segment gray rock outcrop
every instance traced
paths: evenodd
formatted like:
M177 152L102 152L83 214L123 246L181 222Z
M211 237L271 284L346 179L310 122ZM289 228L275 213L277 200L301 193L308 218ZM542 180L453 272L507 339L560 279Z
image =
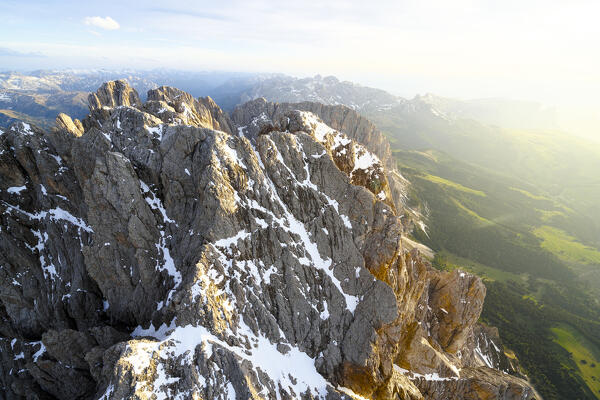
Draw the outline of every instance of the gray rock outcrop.
M176 89L164 87L149 91L146 104L124 81L108 82L90 97L90 115L82 122L83 134L62 116L57 131L45 132L21 122L0 134L0 383L5 399L185 399L346 399L363 397L373 399L472 398L531 399L537 396L525 380L499 371L500 360L489 367L477 353L488 336L477 324L486 289L478 277L457 271L450 273L433 270L417 251L403 248L401 237L411 227L401 220L406 213L387 171L389 151L368 122L339 109L308 104L277 106L258 100L238 109L230 119L209 98L198 100ZM249 129L265 108L270 110L263 123Z
M313 125L315 129L319 129L319 123L323 124L336 131L343 132L349 139L364 146L378 158L379 163L386 171L386 179L392 200L400 214L404 216L403 222L408 230L416 223L421 225L422 217L418 212L409 208L407 204L408 195L407 194L409 182L400 174L396 167L396 161L393 159L389 143L382 133L368 120L355 111L343 105L328 105L312 102L290 103L277 103L269 102L262 98L258 98L238 106L232 113L231 118L240 133L252 139L263 131L268 131L276 127L281 128L289 118L288 113L296 111L302 111L313 115L317 120L307 121L309 125ZM372 178L369 182L377 182Z

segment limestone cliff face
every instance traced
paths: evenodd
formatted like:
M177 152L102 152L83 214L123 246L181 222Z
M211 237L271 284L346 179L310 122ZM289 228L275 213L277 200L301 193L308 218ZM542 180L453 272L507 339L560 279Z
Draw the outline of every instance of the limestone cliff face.
M356 121L344 109L330 110L308 103L278 106L255 100L229 118L209 98L197 100L176 89L164 87L150 91L146 103L123 81L105 83L90 99L90 115L80 124L62 115L54 132L44 132L21 122L0 134L0 385L6 399L190 399L348 399L353 398L394 399L529 399L537 397L526 381L497 369L508 368L498 338L477 323L486 289L477 277L457 271L451 273L434 271L418 252L403 247L402 236L410 227L401 220L406 210L393 192L386 152L367 122ZM279 109L261 117L264 107Z
M233 112L231 116L232 121L238 126L238 132L252 139L263 131L272 129L273 123L280 129L290 112L303 111L313 115L313 121L309 118L304 118L316 131L323 130L319 123L327 125L329 129L342 132L351 140L364 146L378 158L379 165L386 170L386 184L392 196L387 201L393 202L400 213L404 215L403 223L410 229L410 225L416 222L420 223L422 218L417 212L408 208L406 204L408 187L409 183L396 169L396 163L392 156L389 143L382 133L378 131L375 125L352 109L342 105L328 105L312 102L290 103L271 103L262 98L258 98L237 107ZM368 181L378 189L378 180L367 177L363 182L363 186ZM338 161L340 155L344 155L342 146L338 151L331 155ZM353 175L355 181L361 174ZM380 192L373 190L376 195ZM314 120L315 115L319 121Z

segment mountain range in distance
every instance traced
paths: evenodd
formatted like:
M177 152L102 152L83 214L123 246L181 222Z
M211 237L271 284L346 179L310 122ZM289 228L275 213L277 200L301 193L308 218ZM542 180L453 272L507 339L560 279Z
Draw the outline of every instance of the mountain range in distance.
M5 126L10 121L23 117L43 125L52 125L57 112L64 112L81 119L88 112L85 96L106 81L124 78L143 95L148 90L164 85L184 88L195 97L209 96L225 110L231 111L237 105L258 97L263 97L281 102L313 101L331 105L341 104L362 112L385 112L393 110L397 113L427 113L440 118L455 119L473 119L483 123L513 128L558 130L555 111L537 103L502 99L459 100L428 94L408 100L379 89L370 88L346 81L341 81L332 76L323 77L319 75L307 78L296 78L281 74L262 74L227 72L189 72L165 70L147 71L125 70L121 71L93 70L43 71L25 72L0 72L0 124Z

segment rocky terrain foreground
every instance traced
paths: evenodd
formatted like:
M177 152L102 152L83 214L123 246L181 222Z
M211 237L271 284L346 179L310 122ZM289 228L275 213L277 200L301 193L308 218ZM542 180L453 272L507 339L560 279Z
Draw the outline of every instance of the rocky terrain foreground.
M540 399L504 353L497 330L478 324L486 289L478 277L459 271L435 271L405 237L421 217L404 203L408 182L395 170L387 142L370 122L344 106L326 106L316 103L276 104L257 99L240 106L229 117L209 98L197 99L170 86L150 90L145 104L125 81L108 82L89 97L90 113L82 122L60 114L56 129L47 133L21 121L0 133L0 395L4 399Z

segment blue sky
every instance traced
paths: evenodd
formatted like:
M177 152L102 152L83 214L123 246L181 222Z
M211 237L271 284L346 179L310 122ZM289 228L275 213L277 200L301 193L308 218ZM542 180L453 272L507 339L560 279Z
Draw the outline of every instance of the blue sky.
M583 0L560 1L522 0L492 1L488 0L302 1L243 1L231 0L209 1L24 1L0 0L2 23L0 27L0 69L75 68L171 68L197 70L227 70L289 73L296 76L331 75L384 89L407 97L427 92L462 98L503 97L531 100L573 109L600 110L600 23L600 2Z

